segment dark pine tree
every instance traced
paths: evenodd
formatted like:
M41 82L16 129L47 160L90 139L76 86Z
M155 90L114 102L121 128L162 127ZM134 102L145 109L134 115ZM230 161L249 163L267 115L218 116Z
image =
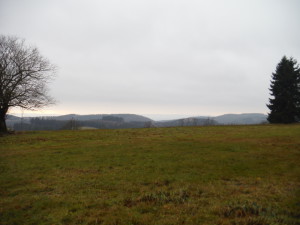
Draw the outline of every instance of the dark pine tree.
M300 121L300 70L296 60L292 58L288 59L285 55L276 67L276 71L272 74L272 78L270 88L272 98L269 99L269 103L267 106L270 110L267 120L271 123L292 123Z

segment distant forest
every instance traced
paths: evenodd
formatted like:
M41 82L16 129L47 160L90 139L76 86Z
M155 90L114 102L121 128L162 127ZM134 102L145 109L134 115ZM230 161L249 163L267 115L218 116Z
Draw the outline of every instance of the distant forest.
M258 124L267 123L266 114L252 113L247 114L226 114L214 117L191 117L172 120L154 121L144 116L133 114L99 114L83 115L71 114L59 116L47 117L25 117L23 118L11 115L8 115L7 122L9 129L17 131L23 131L30 130L28 131L41 130L67 130L90 129L111 129L134 128L166 127L198 126L225 125L233 125Z
M30 120L22 121L18 122L11 125L11 129L18 131L27 130L31 131L40 130L67 130L90 129L94 128L97 129L111 129L134 128L139 128L162 127L185 126L193 126L214 125L218 123L210 118L205 119L193 118L189 118L167 121L156 122L152 121L133 121L125 122L123 118L114 116L104 116L100 119L88 120L78 120L74 119L64 120L60 120L48 118L38 117L28 119Z
M145 126L145 122L124 122L123 118L111 116L105 116L101 119L95 120L89 120L81 121L73 119L67 120L59 120L48 118L39 117L35 118L30 118L29 121L23 122L21 121L17 123L13 124L13 130L19 131L24 130L73 130L80 129L85 127L90 128L103 129L126 128L141 128Z

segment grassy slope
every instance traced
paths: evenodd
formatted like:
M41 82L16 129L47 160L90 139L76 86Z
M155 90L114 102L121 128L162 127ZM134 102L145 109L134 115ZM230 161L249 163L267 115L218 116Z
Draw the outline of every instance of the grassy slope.
M299 187L300 163L300 126L230 126L175 128L75 131L31 132L0 138L0 224L250 224L300 224L300 199Z

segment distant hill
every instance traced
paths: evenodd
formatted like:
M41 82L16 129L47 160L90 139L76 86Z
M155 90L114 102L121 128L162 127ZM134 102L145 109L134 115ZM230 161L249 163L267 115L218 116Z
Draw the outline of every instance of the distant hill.
M83 115L71 114L59 116L35 117L26 117L22 118L8 114L6 122L8 127L14 130L48 130L71 129L78 129L82 127L98 128L103 129L131 128L154 127L165 127L188 126L201 126L216 125L221 124L227 125L258 124L267 122L267 115L256 113L248 113L246 114L229 114L213 117L203 117L203 116L178 119L174 120L158 121L154 121L144 116L133 114L101 114Z
M7 114L6 119L6 123L7 127L12 128L15 126L13 125L19 123L23 122L27 122L30 120L26 118L21 119L23 118Z
M19 120L20 118L19 117L8 114L7 113L6 119L9 120Z
M73 114L69 114L67 115L57 116L55 117L51 117L51 119L62 120L70 120L72 119L80 121L95 120L101 120L103 117L108 116L118 117L123 119L125 123L126 122L147 122L152 121L151 119L140 115L132 114L100 114L82 115Z
M260 124L266 122L267 122L267 115L258 113L247 113L243 114L225 114L220 116L214 117L212 117L217 123L222 124Z
M193 117L185 118L173 120L157 121L153 123L154 126L161 127L185 126L195 126L216 125L242 125L259 124L267 122L267 116L263 114L257 113L247 113L245 114L226 114L214 117L203 117L205 116Z
M145 123L152 123L153 121L149 118L140 115L132 114L101 114L85 115L69 114L67 115L57 116L35 117L23 117L23 118L11 115L8 115L6 121L7 125L10 129L17 130L49 130L72 129L79 129L83 127L108 129L125 128L140 128L145 127Z
M153 126L158 127L168 127L185 126L201 126L216 125L217 123L216 121L210 118L198 117L200 118L193 117L189 117L187 118L178 119L174 120L158 121L157 121L153 123Z

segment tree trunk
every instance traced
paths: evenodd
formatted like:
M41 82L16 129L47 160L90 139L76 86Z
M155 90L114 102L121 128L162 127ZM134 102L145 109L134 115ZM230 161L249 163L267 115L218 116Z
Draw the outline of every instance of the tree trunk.
M6 133L8 132L5 119L6 117L6 115L7 109L0 109L0 133Z

